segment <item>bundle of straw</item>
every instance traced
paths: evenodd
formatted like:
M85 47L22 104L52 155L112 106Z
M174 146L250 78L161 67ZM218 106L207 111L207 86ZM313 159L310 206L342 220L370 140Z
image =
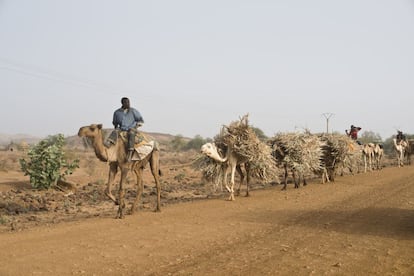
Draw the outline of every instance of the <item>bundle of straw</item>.
M247 114L238 121L230 123L230 125L222 127L220 134L216 135L213 140L216 146L221 152L223 155L229 151L232 151L238 158L239 163L248 163L250 168L250 176L265 181L278 181L279 170L271 155L271 150L269 146L258 138L252 127L249 126ZM198 169L201 169L205 178L213 180L220 176L220 168L223 168L213 160L206 161L205 158L201 157L197 163Z
M285 165L298 171L303 174L309 174L322 171L323 167L321 162L323 155L322 147L326 144L316 136L308 132L302 133L296 132L294 133L279 133L269 140L268 142L271 146L273 150L273 156L279 165Z
M360 146L353 140L349 137L345 135L339 134L320 134L320 139L325 142L325 146L323 148L324 151L323 162L331 178L336 174L337 169L341 166L345 166L351 168L357 168L359 165L361 155L360 154Z

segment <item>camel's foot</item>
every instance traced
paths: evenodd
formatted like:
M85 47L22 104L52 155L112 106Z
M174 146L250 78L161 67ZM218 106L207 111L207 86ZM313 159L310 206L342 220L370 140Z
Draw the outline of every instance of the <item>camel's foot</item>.
M158 207L153 211L157 213L162 211L161 210L159 207Z
M105 190L105 195L110 199L117 205L119 205L119 201L112 195L112 193L107 190Z
M227 200L230 201L235 201L235 198L233 193L232 193Z
M288 188L285 186L284 187L283 186L281 190L284 191Z
M249 192L246 192L245 197L249 197L250 196Z
M124 212L122 211L118 211L118 212L115 218L118 219L124 219L125 217Z
M135 214L136 210L137 209L133 207L129 210L129 214L131 215Z

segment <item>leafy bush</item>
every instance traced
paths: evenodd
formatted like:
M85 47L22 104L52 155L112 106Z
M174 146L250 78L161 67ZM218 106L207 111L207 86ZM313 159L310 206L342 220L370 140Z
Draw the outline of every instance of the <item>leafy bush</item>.
M25 174L30 176L30 182L33 188L38 189L48 189L52 186L55 186L59 180L64 180L65 176L73 173L74 169L79 167L79 160L75 158L72 162L68 162L64 153L63 148L65 141L62 134L58 134L41 141L30 149L27 154L29 159L27 160L23 158L19 160L21 169Z

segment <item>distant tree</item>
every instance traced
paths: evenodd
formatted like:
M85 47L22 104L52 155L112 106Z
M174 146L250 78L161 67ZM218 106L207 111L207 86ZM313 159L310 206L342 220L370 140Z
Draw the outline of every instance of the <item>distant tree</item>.
M253 126L251 127L259 139L263 141L267 139L268 138L261 129Z
M197 135L187 143L184 148L185 150L196 149L194 150L199 150L203 144L204 144L211 141L211 139L205 139L199 135Z
M173 150L178 151L182 150L186 144L186 143L183 136L179 134L178 134L171 140L170 145Z
M372 132L374 131L364 131L360 136L358 140L362 142L363 144L370 143L382 143L382 139L380 135L377 133Z

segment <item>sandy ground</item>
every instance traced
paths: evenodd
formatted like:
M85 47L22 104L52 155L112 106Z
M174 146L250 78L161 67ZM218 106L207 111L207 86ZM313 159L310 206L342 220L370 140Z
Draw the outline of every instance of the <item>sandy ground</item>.
M0 217L3 221L0 233L0 275L351 275L414 275L414 165L401 168L391 167L369 173L337 177L336 183L320 184L315 180L305 187L294 189L291 184L286 191L280 191L281 186L255 185L250 197L239 196L234 202L225 201L226 194L214 195L194 177L183 177L182 172L169 168L163 178L172 179L176 177L181 186L173 185L167 181L163 182L162 212L156 213L152 211L155 199L151 184L146 185L142 208L134 215L127 216L124 220L115 220L116 208L102 195L103 185L84 180L86 185L72 195L57 191L40 192L28 191L27 180L18 173L0 173L0 206L9 210L9 215ZM20 201L28 204L15 206L10 203ZM78 174L78 179L86 179L85 175ZM130 191L130 200L135 195Z

